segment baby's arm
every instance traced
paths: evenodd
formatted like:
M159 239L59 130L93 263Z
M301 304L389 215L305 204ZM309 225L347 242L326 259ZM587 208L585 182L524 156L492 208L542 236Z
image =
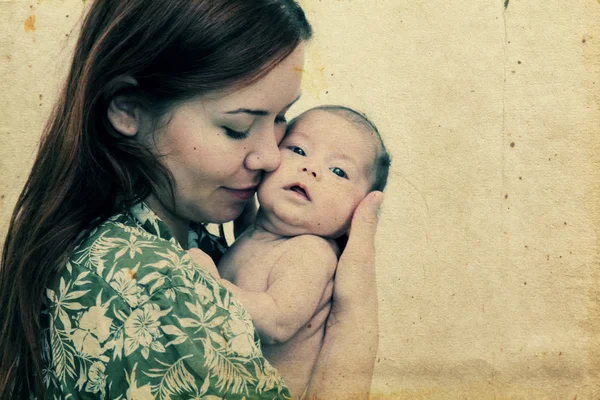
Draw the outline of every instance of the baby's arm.
M221 280L223 284L238 297L253 319L263 342L267 344L283 343L290 339L315 313L323 294L332 278L337 264L337 250L334 243L325 239L311 235L303 235L288 239L285 250L270 274L267 290L263 292L256 292L244 290L225 280Z

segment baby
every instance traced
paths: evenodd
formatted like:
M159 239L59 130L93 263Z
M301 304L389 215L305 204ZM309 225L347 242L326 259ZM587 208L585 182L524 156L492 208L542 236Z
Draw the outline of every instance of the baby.
M340 106L322 106L305 112L291 122L286 135L280 145L281 163L278 169L265 175L257 193L260 205L254 226L243 233L225 254L218 265L223 284L235 294L251 315L261 339L264 355L282 375L294 398L300 398L306 388L321 347L326 321L330 308L334 274L340 252L335 239L347 233L354 210L365 196L372 190L383 190L387 180L390 158L374 125L359 112Z

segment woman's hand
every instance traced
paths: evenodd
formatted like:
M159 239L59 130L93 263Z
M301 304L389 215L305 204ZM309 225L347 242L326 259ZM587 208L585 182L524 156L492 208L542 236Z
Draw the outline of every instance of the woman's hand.
M369 194L360 204L354 213L348 242L339 261L335 278L332 308L328 320L323 345L312 375L306 398L311 399L368 399L378 344L378 331L377 298L375 272L375 236L378 219L377 212L383 200L383 193L377 191Z
M375 273L375 237L378 221L378 211L383 200L383 192L376 191L369 194L359 205L355 212L353 217L348 241L338 263L334 286L332 315L344 316L345 312L355 312L360 311L362 307L368 307L370 312L376 306L377 299ZM365 304L366 300L376 301L374 304Z

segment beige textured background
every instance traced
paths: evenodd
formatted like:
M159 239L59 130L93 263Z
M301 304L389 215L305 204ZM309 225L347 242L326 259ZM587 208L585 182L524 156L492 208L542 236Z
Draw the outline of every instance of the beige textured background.
M600 271L599 267L600 195L600 1L510 0L506 11L501 1L303 0L304 5L317 34L310 47L303 97L293 113L320 103L343 103L365 111L378 125L394 158L378 239L378 275L380 299L381 341L373 385L375 398L422 399L600 399ZM10 213L32 163L41 130L59 88L84 4L81 0L0 0L0 237L4 238Z

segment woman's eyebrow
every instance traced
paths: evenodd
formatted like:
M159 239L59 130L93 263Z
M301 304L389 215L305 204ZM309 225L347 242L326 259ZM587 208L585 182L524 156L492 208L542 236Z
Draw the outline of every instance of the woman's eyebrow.
M265 116L269 115L269 111L268 110L258 109L240 108L235 110L224 112L227 114L237 114L244 113L256 116ZM284 109L290 108L294 103L298 101L301 96L301 94L299 94L291 103L284 107Z

